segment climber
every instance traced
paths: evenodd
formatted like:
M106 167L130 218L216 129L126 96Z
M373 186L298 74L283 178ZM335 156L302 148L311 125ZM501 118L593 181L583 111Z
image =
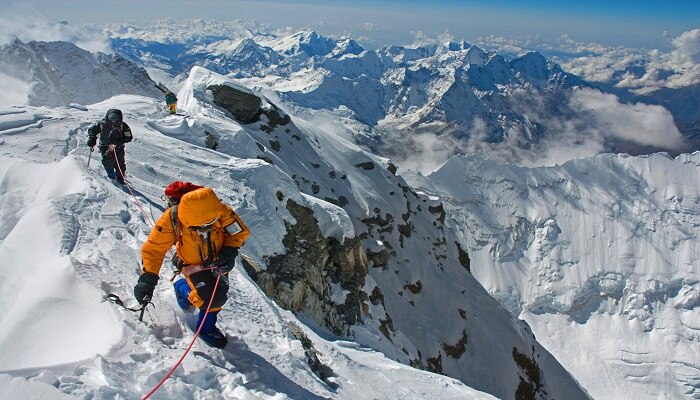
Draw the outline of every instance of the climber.
M102 156L102 163L110 179L116 179L120 184L125 184L125 173L126 169L124 144L132 141L133 137L130 127L123 120L123 116L121 110L117 109L110 109L106 112L105 117L88 129L88 139L87 144L93 152L99 134L100 144L99 148Z
M184 277L175 281L174 286L178 304L185 310L195 307L199 309L197 328L201 325L200 336L207 344L219 348L225 347L228 339L216 326L218 312L227 300L228 283L227 276L234 266L239 249L250 234L249 230L233 208L220 201L213 189L196 185L189 182L175 181L166 187L164 196L169 206L156 223L142 249L143 270L134 289L134 295L141 305L150 301L159 278L160 267L166 254L172 246L176 245L176 252L173 258L173 264ZM207 312L211 300L211 308Z
M176 114L177 102L178 100L176 96L173 92L169 91L167 91L166 93L165 91L165 96L166 104L168 105L171 116Z

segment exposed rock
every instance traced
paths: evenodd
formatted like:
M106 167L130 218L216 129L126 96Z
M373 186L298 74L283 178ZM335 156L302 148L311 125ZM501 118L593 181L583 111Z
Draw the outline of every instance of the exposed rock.
M390 254L386 247L377 252L373 252L368 249L366 254L368 261L372 262L372 266L375 268L379 268L384 267L387 265L390 258Z
M312 342L299 326L294 323L288 321L288 326L296 338L301 342L306 354L308 364L311 369L319 378L332 387L338 386L327 378L336 377L336 375L331 368L321 362L318 357L318 353Z
M442 204L443 203L441 203L436 206L429 206L428 209L430 213L434 214L438 214L438 221L442 224L444 225L445 221L446 213Z
M443 343L443 348L446 354L451 357L455 359L459 359L463 355L466 350L467 341L468 339L466 331L463 331L463 335L457 343L453 345L450 345Z
M343 243L323 237L312 210L289 199L285 205L296 221L294 225L286 223L287 233L282 241L288 252L267 259L267 269L252 269L244 263L248 272L263 290L283 308L305 314L321 326L325 326L336 334L344 335L348 333L349 326L359 321L361 314L361 299L360 290L363 286L367 272L367 260L359 239L348 239ZM344 301L339 304L337 293L333 293L333 287L340 288L344 294Z
M207 148L214 150L216 150L218 146L218 141L215 136L211 133L207 131L208 132L205 132L206 135L205 140L205 144Z
M397 169L397 168L394 164L390 162L387 168L389 172L393 175L396 175Z
M379 287L375 287L369 297L369 299L373 305L380 305L384 306L384 297Z
M415 294L419 294L422 290L423 287L421 281L420 281L415 282L417 283L404 285L404 289L408 289L411 293Z
M520 376L520 382L515 393L515 398L519 400L521 399L525 400L536 399L539 393L543 398L547 398L547 393L543 389L541 378L541 371L534 358L530 358L525 354L521 353L514 347L512 351L513 359L525 376Z
M268 120L267 126L271 129L273 129L281 125L285 125L290 124L291 120L290 116L282 112L274 105L272 105L272 109L263 112L267 116Z
M355 167L365 170L371 170L375 168L375 164L372 162L363 162L365 163L360 163L355 165Z
M336 199L328 197L324 197L324 200L337 206L341 207L341 208L345 206L349 203L346 197L344 196L340 196Z
M437 357L432 357L427 359L427 366L429 371L436 373L443 374L443 369L441 359L442 354L440 353L439 352Z
M467 271L471 272L470 269L470 260L469 256L467 252L463 250L459 242L455 241L456 247L457 245L458 255L458 259L460 263Z
M386 313L386 319L380 319L380 324L379 329L386 338L391 342L393 342L392 338L392 334L394 330L393 321L390 316Z
M261 108L262 104L261 98L253 94L242 91L227 85L211 85L206 88L211 91L213 95L213 100L214 104L225 109L226 111L230 112L235 119L246 124L258 121L262 112Z
M385 218L382 219L380 215L363 219L362 222L366 224L367 225L377 225L381 227L385 227L389 225L393 221L393 217L390 213L386 213ZM378 210L374 210L377 212L378 214Z

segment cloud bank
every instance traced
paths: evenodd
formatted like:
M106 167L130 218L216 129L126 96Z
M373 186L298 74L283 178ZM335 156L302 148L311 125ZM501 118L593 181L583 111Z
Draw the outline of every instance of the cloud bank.
M0 45L4 45L16 39L26 42L33 41L63 41L70 42L83 49L92 52L112 53L109 39L99 28L87 26L76 27L64 22L49 22L34 11L27 11L23 13L15 12L7 12L0 16Z
M666 35L673 47L672 51L664 53L656 48L645 52L640 50L621 47L612 48L593 43L587 44L573 41L566 36L561 37L560 50L570 53L568 58L560 56L556 59L564 69L588 80L596 82L613 83L617 87L629 89L639 94L650 93L663 87L672 88L680 88L700 83L700 28L682 33L679 37L671 38Z
M541 128L514 126L507 129L502 140L495 143L488 140L489 134L486 123L477 117L460 133L438 135L426 133L405 135L391 138L383 150L401 167L429 174L453 155L475 153L494 160L532 167L561 164L572 159L594 156L603 152L622 151L632 152L651 148L655 151L682 152L686 145L683 136L679 132L669 111L661 106L639 103L627 104L620 101L617 96L590 89L585 88L574 91L568 101L566 115L553 116L543 101L530 98L515 99L517 112L528 116L531 122Z
M662 87L679 88L700 83L700 28L683 33L672 41L674 48L670 53L662 53L657 50L653 50L649 54L651 60L646 67L646 72L640 79L630 74L626 75L616 86L636 89L641 93L649 93Z

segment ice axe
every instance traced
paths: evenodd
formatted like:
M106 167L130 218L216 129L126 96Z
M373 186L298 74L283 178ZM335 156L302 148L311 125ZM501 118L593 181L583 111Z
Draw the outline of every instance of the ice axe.
M90 153L87 165L88 169L89 168L91 159L91 156L94 150L94 147L90 147Z
M115 294L107 294L103 300L108 300L113 303L129 311L134 312L140 312L139 319L142 322L145 310L149 303L155 307L151 301L149 296L145 296L143 299L144 302L140 308L131 308L126 306L119 297Z
M140 311L139 320L140 321L144 320L143 319L143 317L146 307L150 302L150 298L147 294L143 299L144 302L142 307Z

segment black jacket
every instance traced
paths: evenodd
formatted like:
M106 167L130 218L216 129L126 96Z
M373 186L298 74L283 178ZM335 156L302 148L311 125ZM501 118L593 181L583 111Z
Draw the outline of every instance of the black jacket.
M107 146L111 144L121 147L126 143L131 142L133 138L130 127L126 123L122 122L120 127L111 129L107 128L107 123L104 118L88 129L88 146L92 147L96 145L98 135L99 137L100 146Z

